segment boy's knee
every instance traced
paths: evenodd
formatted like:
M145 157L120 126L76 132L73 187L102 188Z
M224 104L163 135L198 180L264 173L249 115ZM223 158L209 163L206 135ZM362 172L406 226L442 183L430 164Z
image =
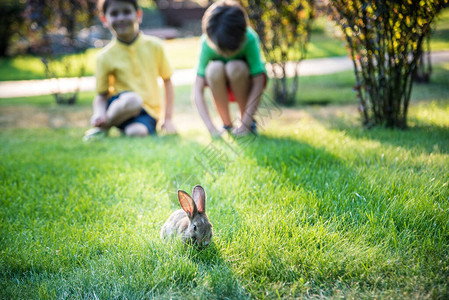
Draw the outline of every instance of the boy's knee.
M247 79L250 76L249 69L246 63L242 61L238 60L234 60L227 63L225 67L225 70L227 78L232 81L235 80Z
M215 82L219 81L226 80L225 73L225 66L223 62L219 61L211 61L207 66L205 71L206 77L207 82Z
M132 123L129 125L125 127L124 131L125 135L130 136L139 137L143 137L148 135L149 133L147 127L141 123L139 123L135 122L137 123Z
M143 101L141 97L136 93L132 92L129 92L124 95L126 98L126 106L131 110L136 110L140 111L141 107L142 107Z

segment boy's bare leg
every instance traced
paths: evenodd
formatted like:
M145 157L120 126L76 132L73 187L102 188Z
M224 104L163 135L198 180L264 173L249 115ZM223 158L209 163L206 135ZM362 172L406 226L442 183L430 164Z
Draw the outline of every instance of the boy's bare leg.
M114 126L119 125L130 118L138 115L142 108L142 101L141 97L137 94L133 92L128 92L121 94L119 98L112 102L106 112L106 121L109 126Z
M125 127L124 132L127 136L137 136L141 137L146 136L149 134L148 129L146 126L141 123L135 122L134 122Z
M206 81L210 88L213 96L216 108L225 126L231 126L232 124L229 108L229 100L226 83L227 79L226 80L225 66L223 62L215 61L211 61L206 68Z
M248 102L248 98L251 82L250 74L248 67L245 62L236 60L227 63L225 67L226 75L230 85L231 89L238 104L242 119Z

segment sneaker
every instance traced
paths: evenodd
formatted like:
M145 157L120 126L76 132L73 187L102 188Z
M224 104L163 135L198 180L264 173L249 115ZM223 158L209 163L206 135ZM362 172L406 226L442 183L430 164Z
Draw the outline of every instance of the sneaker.
M83 141L88 141L105 137L107 136L108 131L104 129L98 127L94 127L86 131L83 138Z
M229 133L231 133L231 132L233 128L233 126L231 125L225 125L224 124L223 129Z
M252 133L257 135L257 123L254 119L250 127L251 134Z

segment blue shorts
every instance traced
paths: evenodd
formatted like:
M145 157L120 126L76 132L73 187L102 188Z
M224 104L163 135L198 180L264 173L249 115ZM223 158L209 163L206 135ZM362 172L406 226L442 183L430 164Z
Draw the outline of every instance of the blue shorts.
M149 134L156 134L156 130L157 120L152 117L142 108L139 114L135 117L133 117L127 120L121 124L117 126L120 130L124 130L126 126L130 124L135 122L140 123L146 126L148 130ZM122 92L117 94L110 97L107 104L108 109L112 102L119 98L120 95L126 92Z

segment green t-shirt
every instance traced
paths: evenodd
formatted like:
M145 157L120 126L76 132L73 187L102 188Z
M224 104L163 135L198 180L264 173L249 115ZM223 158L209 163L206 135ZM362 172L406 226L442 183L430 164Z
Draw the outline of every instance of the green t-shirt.
M251 27L247 27L246 34L246 41L238 53L237 53L231 57L227 58L220 55L213 49L209 45L205 34L202 35L200 39L200 50L199 61L197 69L197 75L205 78L205 69L210 61L218 60L226 63L226 62L237 59L244 60L248 65L251 77L262 73L266 73L265 65L262 59L260 47L260 41L258 35Z

